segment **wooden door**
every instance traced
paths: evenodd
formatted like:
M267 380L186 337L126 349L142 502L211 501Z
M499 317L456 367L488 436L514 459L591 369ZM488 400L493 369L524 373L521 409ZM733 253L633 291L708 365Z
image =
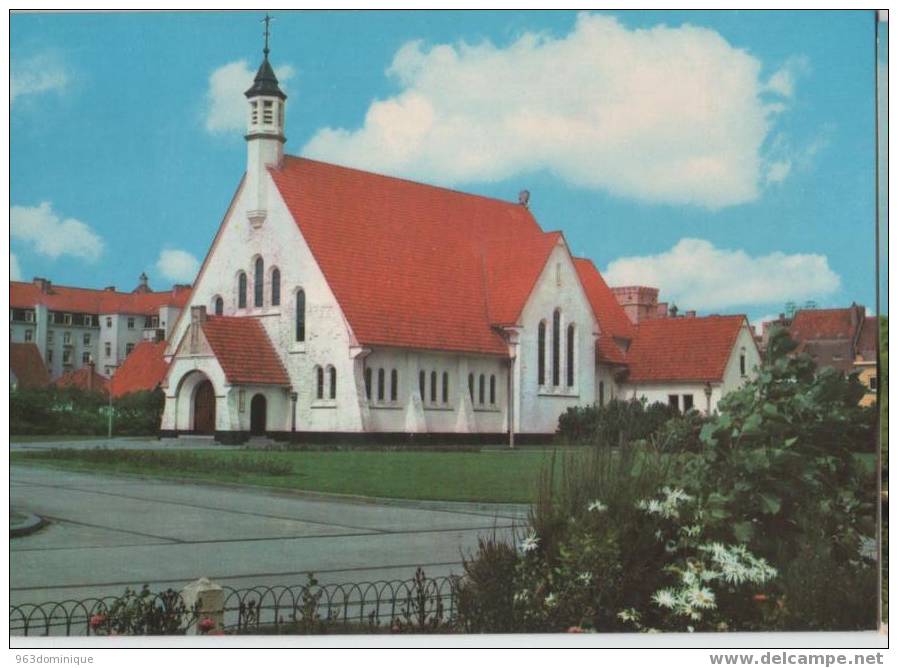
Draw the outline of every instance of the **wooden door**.
M215 403L216 401L213 387L210 381L206 380L201 383L196 389L194 401L194 432L201 434L213 434L215 430Z
M266 400L264 396L260 394L256 394L251 401L251 416L250 430L252 435L257 436L265 435L266 429Z

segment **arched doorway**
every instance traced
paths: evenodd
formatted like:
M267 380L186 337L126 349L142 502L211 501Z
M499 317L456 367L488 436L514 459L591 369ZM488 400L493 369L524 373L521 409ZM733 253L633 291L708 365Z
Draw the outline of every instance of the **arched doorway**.
M201 434L213 434L215 430L215 409L216 400L213 386L209 380L203 380L196 388L194 395L194 432Z
M255 394L251 400L250 413L250 431L252 435L257 436L265 435L266 431L266 413L267 407L265 395L260 394Z

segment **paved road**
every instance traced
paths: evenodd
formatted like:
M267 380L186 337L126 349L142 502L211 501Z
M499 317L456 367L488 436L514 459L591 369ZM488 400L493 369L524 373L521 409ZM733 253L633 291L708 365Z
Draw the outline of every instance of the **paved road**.
M203 576L233 587L302 584L306 571L314 571L323 583L356 582L411 577L419 564L432 576L459 572L461 554L475 548L478 536L496 529L503 534L522 524L523 510L506 507L494 509L463 504L402 505L289 494L244 488L65 472L17 465L11 467L11 506L25 508L50 520L51 525L30 536L10 540L10 596L12 604L120 594L126 586L176 587Z

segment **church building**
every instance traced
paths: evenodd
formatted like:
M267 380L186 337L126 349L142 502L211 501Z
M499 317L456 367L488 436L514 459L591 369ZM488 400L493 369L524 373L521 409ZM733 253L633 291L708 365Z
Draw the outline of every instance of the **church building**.
M559 416L568 408L636 395L710 412L723 394L748 379L761 360L745 317L663 318L633 323L590 260L573 257L562 232L543 231L528 208L526 193L508 202L284 154L286 98L269 63L268 47L247 98L247 168L195 280L188 304L175 323L165 349L163 436L212 433L220 441L239 442L253 435L320 442L329 438L465 442L543 441L556 430Z

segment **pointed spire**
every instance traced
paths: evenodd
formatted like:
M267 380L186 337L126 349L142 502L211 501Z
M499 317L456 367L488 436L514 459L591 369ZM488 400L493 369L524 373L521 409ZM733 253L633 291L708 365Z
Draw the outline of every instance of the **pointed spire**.
M280 89L274 71L269 62L268 58L270 51L269 45L270 33L270 22L274 19L266 13L265 17L261 22L265 23L264 37L263 60L255 76L253 85L244 94L248 98L265 95L278 97L285 101L287 97Z

